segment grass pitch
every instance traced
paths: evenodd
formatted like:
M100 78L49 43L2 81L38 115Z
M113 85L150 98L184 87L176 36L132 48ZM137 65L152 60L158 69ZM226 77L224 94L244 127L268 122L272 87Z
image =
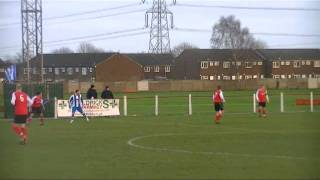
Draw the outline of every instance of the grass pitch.
M258 118L256 114L250 113L250 100L244 102L232 101L233 98L226 96L227 100L225 116L222 120L222 124L217 125L212 122L213 112L209 112L211 107L207 103L207 98L194 99L194 115L187 116L186 105L178 106L179 99L171 98L172 105L160 100L160 116L156 117L152 115L152 100L145 99L145 111L143 111L143 101L132 99L128 101L129 114L137 116L109 118L94 118L89 124L79 117L73 124L69 124L66 119L54 120L47 120L45 126L39 126L38 121L34 120L30 126L30 141L26 146L19 145L17 139L11 130L10 121L0 121L0 179L320 179L320 153L320 112L294 112L295 108L306 108L304 107L286 106L293 111L278 113L278 104L275 108L270 104L270 113L267 118ZM188 100L183 97L181 101ZM278 98L274 98L273 103Z

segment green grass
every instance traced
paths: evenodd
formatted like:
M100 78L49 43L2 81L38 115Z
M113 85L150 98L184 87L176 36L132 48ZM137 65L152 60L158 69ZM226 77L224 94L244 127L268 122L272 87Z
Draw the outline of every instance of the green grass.
M252 111L252 92L245 91L233 92L225 92L227 103L225 104L226 112L221 124L217 125L212 122L213 113L210 96L212 92L193 92L193 116L187 116L187 92L155 93L142 93L128 94L128 117L100 118L94 118L89 124L82 119L78 119L71 125L65 119L53 120L47 120L45 126L40 127L35 119L30 127L30 142L24 146L18 144L18 140L11 130L11 126L8 120L0 120L0 179L145 179L320 179L320 173L320 113L319 107L315 106L316 112L309 113L309 107L295 106L294 102L296 98L308 98L309 91L305 90L299 91L285 91L285 113L280 113L279 98L280 91L269 91L271 101L268 107L270 112L267 118L258 118ZM154 116L154 94L159 94L159 117ZM313 91L319 97L319 91ZM122 97L123 93L116 96Z
M144 116L93 119L89 124L79 118L74 124L70 124L64 120L48 120L45 126L40 127L35 120L30 127L30 141L26 146L18 145L18 141L11 131L9 122L0 122L0 137L1 151L0 164L0 179L20 179L24 178L33 179L100 179L199 179L203 178L246 179L316 179L320 178L319 166L320 168L320 130L319 113L271 113L267 119L261 119L252 114L226 114L221 125L212 124L212 115L177 116L155 117L142 117ZM131 138L147 136L132 142L136 147L127 144Z

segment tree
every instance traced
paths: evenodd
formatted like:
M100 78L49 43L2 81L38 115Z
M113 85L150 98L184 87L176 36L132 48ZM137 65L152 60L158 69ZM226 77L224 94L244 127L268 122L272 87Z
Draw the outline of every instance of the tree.
M87 42L82 42L79 46L77 52L82 53L99 53L104 52L104 50L100 48L98 48L92 44Z
M260 40L256 40L246 27L244 28L241 27L241 22L231 15L232 16L225 17L221 17L218 23L216 23L213 27L212 36L210 40L211 46L211 48L228 49L251 49L264 48L266 47L266 43Z
M57 49L56 49L51 52L54 54L64 54L73 53L75 52L71 49L67 47L62 47Z
M200 49L197 46L187 42L183 42L179 44L172 49L172 53L174 57L176 57L180 55L185 49Z

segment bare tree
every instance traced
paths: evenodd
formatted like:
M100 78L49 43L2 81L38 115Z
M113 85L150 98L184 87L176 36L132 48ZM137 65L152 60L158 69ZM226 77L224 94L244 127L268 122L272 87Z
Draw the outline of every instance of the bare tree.
M104 52L104 50L100 48L98 48L92 44L87 42L82 42L79 46L77 52L82 53L99 53Z
M75 52L71 49L67 47L62 47L57 49L56 49L51 52L54 54L64 54L73 53Z
M212 36L210 40L211 46L212 48L227 49L225 48L236 49L249 49L264 48L266 47L266 43L265 43L260 40L256 40L246 27L244 28L241 27L241 22L238 20L232 15L231 16L225 17L221 17L218 23L216 23L213 27Z
M200 49L197 46L187 42L183 42L179 44L173 48L171 52L175 58L176 57L178 56L186 49Z

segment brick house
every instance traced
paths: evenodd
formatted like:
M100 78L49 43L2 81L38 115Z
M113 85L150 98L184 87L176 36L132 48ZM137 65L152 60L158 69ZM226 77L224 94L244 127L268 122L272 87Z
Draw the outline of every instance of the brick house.
M268 68L270 73L270 77L276 79L280 79L303 78L320 78L320 49L264 49L262 50L258 50L256 51L266 58L269 64Z
M247 79L251 79L264 78L266 69L265 67L266 63L264 58L260 56L253 50L242 50L220 49L190 49L184 51L176 60L176 79L190 79L213 80L230 80Z
M137 81L147 79L169 79L173 78L173 71L174 59L171 54L153 54L140 53L136 54L115 54L106 60L101 62L96 65L96 81L108 81L110 82L115 81Z
M44 79L47 81L57 81L72 80L87 81L91 81L95 79L95 65L107 59L115 53L71 53L69 54L43 54L43 63ZM36 57L30 61L30 74L32 80L39 80L40 74L40 57ZM18 66L18 80L25 80L27 76L27 72L26 63L23 63Z

